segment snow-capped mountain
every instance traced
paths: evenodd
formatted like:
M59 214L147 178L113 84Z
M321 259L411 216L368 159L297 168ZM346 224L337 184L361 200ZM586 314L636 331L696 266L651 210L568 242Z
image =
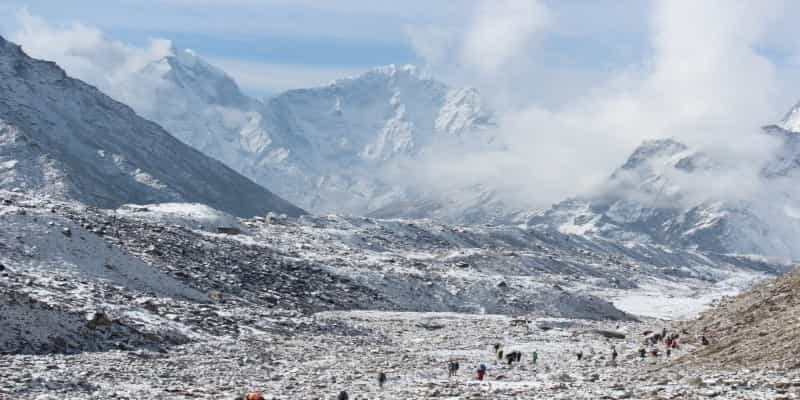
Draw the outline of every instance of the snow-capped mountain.
M784 117L781 122L776 126L790 132L800 132L800 103L797 103L786 113Z
M639 146L624 164L612 174L601 192L561 202L528 221L530 225L557 229L561 232L623 240L652 241L678 247L691 247L713 252L755 254L800 258L800 247L796 240L800 232L800 214L796 205L797 199L788 180L800 164L800 136L775 125L764 129L765 134L777 137L781 144L777 155L760 169L758 189L740 197L717 195L710 188L726 167L708 155L671 139L648 141ZM709 185L708 191L702 185Z
M489 143L492 139L485 130L493 124L492 115L484 106L477 91L470 88L451 88L426 76L414 66L390 66L373 69L358 77L335 80L329 86L288 91L261 102L244 96L231 78L187 50L174 50L172 55L149 65L135 77L135 81L158 82L151 104L142 105L136 110L162 125L179 139L215 158L293 202L311 211L366 215L378 210L382 216L407 216L405 205L415 205L415 216L437 215L448 201L439 194L434 197L415 187L409 177L398 184L397 173L390 179L388 171L396 171L400 162L407 162L423 155L433 146L462 141ZM472 197L491 196L491 191L473 193ZM437 204L428 212L430 204Z
M74 199L89 205L104 207L116 207L125 203L146 203L176 201L198 202L242 216L265 214L270 211L299 215L301 210L218 162L177 140L156 124L137 116L131 108L110 98L88 84L70 77L55 64L30 58L16 45L0 37L0 188L43 193L51 196ZM176 73L177 78L190 80L191 75L180 76Z

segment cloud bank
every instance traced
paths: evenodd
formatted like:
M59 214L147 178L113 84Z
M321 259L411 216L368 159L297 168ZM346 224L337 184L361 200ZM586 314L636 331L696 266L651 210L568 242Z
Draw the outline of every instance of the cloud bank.
M747 2L666 0L654 2L649 12L646 56L628 65L618 66L603 79L578 88L571 101L555 107L548 104L548 92L563 86L575 93L572 78L547 64L541 43L564 23L548 9L549 4L541 1L484 1L475 8L471 22L463 27L409 29L411 40L434 72L450 71L461 81L472 82L500 108L498 135L508 146L508 150L491 152L443 151L416 167L417 175L426 177L431 184L445 182L458 186L490 181L519 205L532 204L546 205L579 193L597 190L613 169L619 166L636 145L647 139L671 137L704 150L726 166L720 170L731 176L718 177L719 182L736 182L743 178L754 184L725 185L756 188L757 168L772 155L777 142L760 132L760 126L776 121L790 104L785 99L799 94L790 93L791 87L780 80L783 68L757 49L775 38L768 35L779 22L787 4L780 2ZM797 34L798 28L786 27Z
M152 92L164 82L143 80L146 76L133 76L151 62L159 60L174 53L172 40L162 38L152 38L140 47L109 38L100 29L77 22L64 25L56 25L23 9L16 14L16 28L10 34L9 39L19 44L32 57L55 61L72 76L95 85L105 93L138 110L146 110L151 106ZM276 64L218 58L209 58L210 62L220 67L240 84L244 90L256 96L264 96L295 88L326 84L335 79L360 73L358 69Z

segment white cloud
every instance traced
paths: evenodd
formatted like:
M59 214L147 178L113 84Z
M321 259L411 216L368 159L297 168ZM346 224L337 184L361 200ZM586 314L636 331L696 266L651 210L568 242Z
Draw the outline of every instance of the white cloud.
M107 38L101 30L77 22L58 27L24 9L17 13L16 24L17 28L11 35L10 39L20 44L31 57L55 61L72 76L93 84L109 95L139 110L147 110L151 105L152 91L165 82L160 82L154 77L139 75L133 81L131 77L148 64L173 54L171 40L157 38L151 39L146 46L138 47ZM338 78L356 75L364 70L356 68L333 68L252 62L221 58L208 58L209 62L219 67L236 80L243 90L257 94L275 93L296 88L325 85Z
M446 151L417 166L419 173L431 177L431 182L449 182L455 185L492 182L504 189L514 189L521 204L546 204L597 187L642 139L674 137L691 145L700 146L727 163L735 176L754 180L756 167L775 149L772 140L759 132L760 126L775 121L789 104L782 103L787 97L778 81L778 66L755 50L773 27L781 8L781 3L671 0L657 1L650 11L649 54L632 64L618 67L606 80L593 82L576 92L570 76L555 71L540 59L543 54L539 46L542 36L563 23L556 18L569 18L542 10L543 3L525 2L525 10L516 2L483 1L475 10L475 19L465 27L446 30L412 29L410 39L435 72L454 71L461 81L475 82L500 108L502 122L497 134L510 145L508 151L494 153ZM577 95L557 108L547 104L548 90L557 90L561 84ZM512 21L504 26L500 16L525 15L527 23ZM452 59L460 60L462 65L453 65ZM732 191L737 185L726 185Z
M495 0L490 2L483 2L477 10L478 16L471 28L467 31L461 51L461 61L469 66L476 67L482 75L496 77L510 67L525 61L526 53L530 51L532 45L547 26L549 21L548 11L539 1L523 0Z
M17 15L17 30L11 34L11 40L21 45L24 51L32 57L57 62L69 75L93 84L106 93L119 100L135 106L146 101L140 97L143 87L139 86L130 87L126 84L131 75L143 68L147 64L171 54L171 42L163 39L152 39L147 46L141 47L130 46L123 43L106 38L100 30L76 22L68 26L56 27L22 9Z

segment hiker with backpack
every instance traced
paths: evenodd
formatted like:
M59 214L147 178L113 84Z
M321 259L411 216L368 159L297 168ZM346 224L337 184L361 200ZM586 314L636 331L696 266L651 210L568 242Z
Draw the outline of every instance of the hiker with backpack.
M479 365L477 372L477 380L482 381L483 381L486 373L487 369L486 365L482 363L482 364Z
M458 361L454 360L450 360L448 364L448 371L449 377L451 377L455 376L460 368Z

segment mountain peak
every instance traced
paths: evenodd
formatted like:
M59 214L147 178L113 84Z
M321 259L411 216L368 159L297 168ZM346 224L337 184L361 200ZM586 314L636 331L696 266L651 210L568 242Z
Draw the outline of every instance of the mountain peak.
M367 82L372 81L398 83L396 82L435 82L443 87L444 85L432 79L432 77L417 66L410 64L401 65L393 64L376 67L356 76L337 79L332 82L331 86L347 86L351 85L355 82Z
M198 97L204 102L209 104L239 107L246 107L254 101L243 94L234 79L223 71L204 60L191 49L181 49L173 45L171 49L170 55L148 65L142 70L143 74L161 78L171 83L180 90L191 93L193 97Z
M390 77L402 76L403 75L413 77L420 79L428 79L429 77L424 74L420 68L415 65L410 64L400 65L392 64L388 64L390 65L381 66L373 68L370 72L378 74L383 74Z
M167 57L172 57L182 65L189 67L193 67L199 63L203 62L205 64L198 56L193 50L189 49L179 49L173 45L171 49L172 55ZM214 68L209 65L206 66Z
M781 121L778 125L781 128L788 131L796 133L800 133L800 102L798 102L786 113Z
M689 149L685 144L681 143L674 139L669 138L663 139L644 140L634 151L625 163L621 168L626 170L638 168L643 163L657 158L670 157L683 152Z

